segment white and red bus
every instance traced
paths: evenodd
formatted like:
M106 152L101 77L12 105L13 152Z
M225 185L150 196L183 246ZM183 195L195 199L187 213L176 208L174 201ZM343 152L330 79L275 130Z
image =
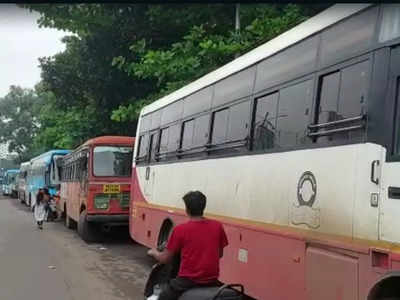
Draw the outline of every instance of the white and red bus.
M91 139L63 158L61 173L62 180L59 201L56 205L65 217L66 226L72 228L77 224L79 235L87 242L98 240L99 230L108 229L112 226L128 225L128 220L130 196L130 181L134 138L122 136L104 136Z
M221 280L225 282L242 282L250 296L258 299L357 300L400 299L400 163L400 4L343 4L334 6L209 74L147 106L141 111L134 154L130 222L130 232L133 239L151 248L167 238L172 227L186 220L182 195L191 190L201 190L207 197L206 216L222 221L230 240L221 263Z

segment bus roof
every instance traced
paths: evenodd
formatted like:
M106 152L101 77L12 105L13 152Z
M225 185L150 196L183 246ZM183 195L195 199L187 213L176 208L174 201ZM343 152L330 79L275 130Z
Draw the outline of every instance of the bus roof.
M340 4L334 5L315 16L287 31L278 36L266 43L252 50L212 72L207 74L193 82L162 98L154 102L143 108L142 115L147 114L185 97L197 91L246 68L296 43L346 18L372 5L359 3L357 4Z
M30 165L31 165L31 162L29 161L25 162L22 162L20 165L20 170L23 171L28 170Z
M112 144L127 145L133 145L135 140L135 138L134 137L122 136L100 136L102 137L98 137L90 139L84 143L81 147L83 146L94 145L108 145Z
M65 155L71 152L72 151L63 149L61 150L51 150L40 155L31 159L31 163L38 161L42 161L45 163L50 163L51 158L52 156L57 154L61 155Z

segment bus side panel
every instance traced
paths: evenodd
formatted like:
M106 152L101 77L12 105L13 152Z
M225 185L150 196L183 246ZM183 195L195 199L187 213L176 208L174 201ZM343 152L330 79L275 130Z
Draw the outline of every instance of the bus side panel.
M68 191L67 206L67 212L69 217L70 217L77 222L79 221L80 207L80 195L79 182L68 182L67 187Z
M304 242L298 239L290 238L281 235L266 233L232 224L223 224L228 236L229 244L224 251L224 256L221 262L221 267L220 278L223 282L230 283L242 283L249 294L257 299L305 299L305 288L304 268L305 264L304 249Z
M60 191L60 200L57 205L58 210L64 213L65 213L64 207L66 206L67 196L67 184L66 182L62 182L61 184Z

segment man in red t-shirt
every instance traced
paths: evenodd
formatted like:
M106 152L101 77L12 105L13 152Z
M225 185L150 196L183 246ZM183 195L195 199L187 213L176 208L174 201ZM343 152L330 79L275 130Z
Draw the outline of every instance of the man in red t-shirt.
M203 214L206 204L206 196L199 191L193 191L184 195L183 200L186 207L186 212L190 219L187 223L181 224L175 227L170 237L165 250L161 252L155 249L149 250L148 254L152 256L160 262L165 264L171 262L174 255L179 254L181 261L178 276L170 281L168 286L160 295L159 300L174 300L178 299L180 295L189 289L199 286L217 284L219 275L219 260L223 255L223 250L228 244L227 238L224 230L222 224L217 221L204 218Z

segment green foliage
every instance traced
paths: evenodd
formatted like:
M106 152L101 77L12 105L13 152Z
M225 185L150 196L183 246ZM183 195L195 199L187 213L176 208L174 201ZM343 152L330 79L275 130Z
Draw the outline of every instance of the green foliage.
M74 34L63 38L67 50L53 56L40 59L42 81L34 91L14 93L6 99L29 98L23 93L28 93L36 104L29 108L31 118L27 117L24 126L29 128L23 138L18 135L18 142L12 142L10 146L22 155L35 155L52 148L73 148L90 138L101 135L134 135L139 114L142 107L179 88L232 60L236 57L265 42L323 9L328 5L257 4L241 6L241 31L234 31L235 4L166 4L160 5L138 4L108 4L31 4L22 6L40 13L39 26L61 29ZM12 141L17 139L1 130L2 139ZM11 132L18 132L20 123L15 121ZM16 121L18 113L14 113Z
M320 9L313 10L309 7L290 4L286 5L277 5L266 4L262 5L243 6L242 11L242 23L244 28L239 32L232 30L216 30L216 23L206 23L189 27L187 33L179 41L172 43L169 48L153 48L150 41L144 39L138 40L130 46L130 50L138 56L140 60L130 61L127 57L121 56L114 58L113 65L123 70L134 78L140 79L155 80L156 85L152 92L145 97L126 106L121 106L113 112L112 119L116 121L133 121L137 119L138 113L143 106L161 97L214 70L232 60L238 55L242 54L267 41L286 31L309 17L308 13L313 14Z
M35 133L39 125L36 118L36 113L38 98L33 90L25 89L15 86L11 86L8 94L4 97L0 99L0 143L9 142L9 151L14 152L18 154L18 161L20 162L28 158L32 146Z

